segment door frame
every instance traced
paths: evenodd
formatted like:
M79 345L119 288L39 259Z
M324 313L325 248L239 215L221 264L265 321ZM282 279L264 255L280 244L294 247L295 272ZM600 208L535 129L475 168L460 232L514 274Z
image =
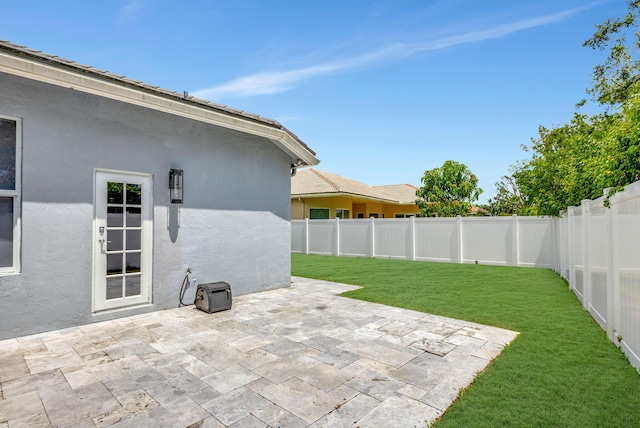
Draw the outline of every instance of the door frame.
M131 307L149 304L152 302L153 266L153 174L109 169L95 168L93 176L92 267L92 313L124 309ZM105 271L106 261L104 245L99 243L100 239L105 237L98 232L101 226L106 228L106 210L104 211L105 218L99 218L98 205L98 192L105 192L105 189L97 189L100 182L112 180L117 181L122 181L132 184L140 184L149 188L143 193L142 202L141 265L141 294L137 296L125 297L111 301L106 300L105 292L99 288L105 286ZM102 193L100 197L105 197L107 193Z

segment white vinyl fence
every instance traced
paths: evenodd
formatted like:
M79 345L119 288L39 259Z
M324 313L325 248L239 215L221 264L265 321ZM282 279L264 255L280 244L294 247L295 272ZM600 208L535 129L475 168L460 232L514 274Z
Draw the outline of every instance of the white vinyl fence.
M396 219L292 220L292 253L385 258L427 261L523 266L554 267L555 241L553 218L511 216L513 217L400 218Z
M610 198L610 208L605 207L604 197L591 201L583 201L580 207L569 207L561 218L539 217L481 217L378 219L292 220L291 225L292 249L294 253L398 259L551 268L569 281L570 288L615 344L621 347L634 367L640 370L640 182L635 182Z
M556 220L556 238L558 253L554 270L568 280L571 288L588 311L606 332L610 340L620 346L636 369L640 370L640 182L635 182L610 198L610 208L604 206L605 198L583 201L581 206L568 208L562 218Z

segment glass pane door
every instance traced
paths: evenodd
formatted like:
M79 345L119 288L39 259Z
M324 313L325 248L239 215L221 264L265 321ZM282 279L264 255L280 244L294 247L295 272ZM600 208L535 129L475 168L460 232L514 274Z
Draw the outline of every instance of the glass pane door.
M94 270L94 310L106 309L148 302L150 298L151 240L150 180L149 176L106 173L98 172L96 178L96 225L97 231Z
M107 300L124 297L140 295L141 257L142 248L141 243L142 223L141 219L142 199L142 185L123 182L110 182L106 182L107 200L106 252L107 256L106 277L106 296Z

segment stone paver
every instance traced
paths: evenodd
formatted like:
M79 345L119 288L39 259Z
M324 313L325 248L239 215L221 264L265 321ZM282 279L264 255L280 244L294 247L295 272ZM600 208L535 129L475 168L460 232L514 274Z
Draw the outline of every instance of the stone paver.
M212 428L241 427L426 427L445 412L457 395L518 334L508 330L340 297L340 293L357 287L348 285L294 277L292 287L235 297L232 310L209 315L188 306L24 337L0 341L0 427L189 427Z

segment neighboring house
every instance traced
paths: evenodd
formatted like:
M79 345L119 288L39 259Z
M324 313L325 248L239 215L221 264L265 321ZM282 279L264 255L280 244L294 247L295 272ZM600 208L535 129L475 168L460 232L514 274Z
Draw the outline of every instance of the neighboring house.
M318 164L315 153L279 122L218 105L5 42L0 42L0 339L24 335L178 306L181 284L188 267L193 270L187 295L192 302L196 283L227 281L236 295L290 285L290 178L293 167ZM170 177L174 186L170 193Z
M291 180L291 219L364 218L374 217L379 218L394 218L414 216L419 215L420 210L415 203L417 187L407 184L380 186L370 186L363 183L333 174L308 168L298 170Z

